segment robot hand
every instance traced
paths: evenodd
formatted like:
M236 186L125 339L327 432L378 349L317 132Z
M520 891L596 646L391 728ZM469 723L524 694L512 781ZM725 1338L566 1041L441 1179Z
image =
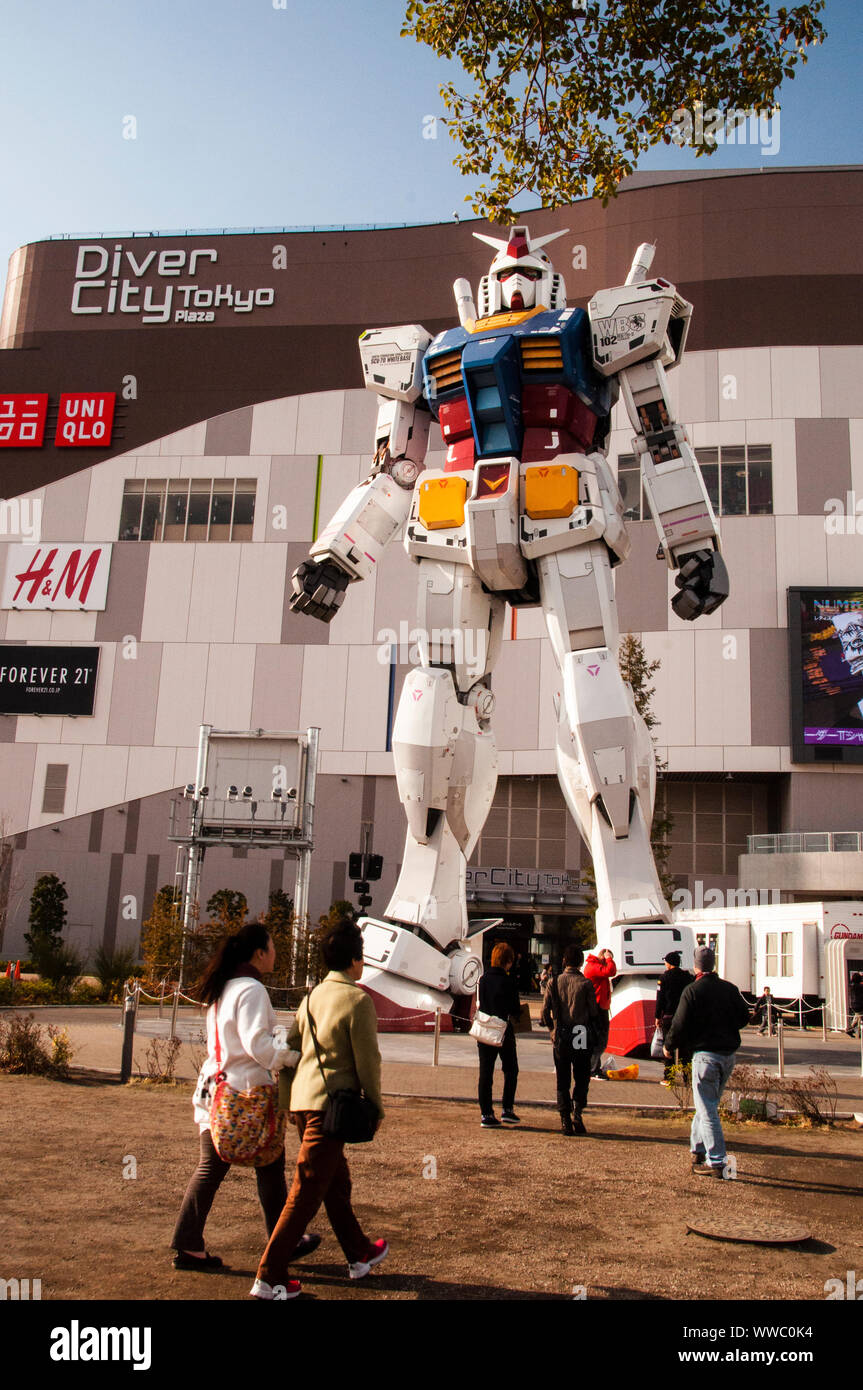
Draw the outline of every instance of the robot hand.
M712 612L720 606L728 596L730 589L728 573L724 561L717 550L700 549L680 557L679 571L675 579L675 585L682 591L672 599L672 608L680 619L691 620Z
M347 572L332 560L316 561L307 559L294 572L292 578L294 593L290 600L291 611L308 615L329 623L336 614L343 601L346 589L351 579Z

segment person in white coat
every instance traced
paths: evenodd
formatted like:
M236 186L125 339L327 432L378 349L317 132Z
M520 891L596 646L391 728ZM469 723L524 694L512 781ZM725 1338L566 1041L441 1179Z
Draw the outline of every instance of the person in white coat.
M205 968L196 992L201 1001L209 1005L207 1016L207 1056L201 1068L193 1101L195 1118L200 1132L200 1161L185 1194L171 1243L174 1269L214 1271L223 1268L223 1260L207 1251L204 1240L204 1227L215 1196L231 1165L220 1158L213 1144L210 1129L210 1110L219 1068L216 1057L216 1022L218 1027L222 1069L228 1085L239 1092L272 1082L280 1068L294 1066L300 1057L276 1037L277 1020L262 977L274 969L276 948L264 924L248 923L235 934L224 940ZM284 1149L276 1161L254 1169L268 1236L273 1232L287 1198ZM309 1234L303 1236L293 1260L311 1252L320 1243L320 1237Z

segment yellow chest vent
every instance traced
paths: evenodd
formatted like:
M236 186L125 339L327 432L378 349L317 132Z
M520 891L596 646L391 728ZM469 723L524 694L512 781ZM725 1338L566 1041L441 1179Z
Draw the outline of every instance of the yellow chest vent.
M522 364L524 372L563 372L563 363L561 341L559 336L537 336L522 339L521 346Z

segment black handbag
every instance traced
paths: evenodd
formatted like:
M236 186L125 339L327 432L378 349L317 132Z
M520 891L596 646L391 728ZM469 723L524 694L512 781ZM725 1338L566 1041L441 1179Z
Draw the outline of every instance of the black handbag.
M327 1137L346 1143L363 1143L372 1141L377 1128L379 1115L377 1106L359 1091L347 1088L332 1092L328 1085L322 1063L314 1022L307 1000L307 1013L318 1063L328 1098L324 1112L323 1131Z

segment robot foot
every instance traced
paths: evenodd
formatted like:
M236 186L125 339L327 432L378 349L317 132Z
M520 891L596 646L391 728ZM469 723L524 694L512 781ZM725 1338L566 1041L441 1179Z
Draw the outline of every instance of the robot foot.
M434 1029L436 1009L441 1009L441 1031L452 1032L454 999L450 994L428 988L380 969L366 965L360 984L372 998L378 1017L379 1032L415 1032L430 1034Z
M358 924L363 932L365 969L360 983L370 994L375 1002L380 1028L387 1031L426 1031L434 1026L436 1012L440 1009L443 1028L452 1031L452 1017L467 1016L482 968L480 958L459 944L447 951L437 948L399 923L362 917Z

